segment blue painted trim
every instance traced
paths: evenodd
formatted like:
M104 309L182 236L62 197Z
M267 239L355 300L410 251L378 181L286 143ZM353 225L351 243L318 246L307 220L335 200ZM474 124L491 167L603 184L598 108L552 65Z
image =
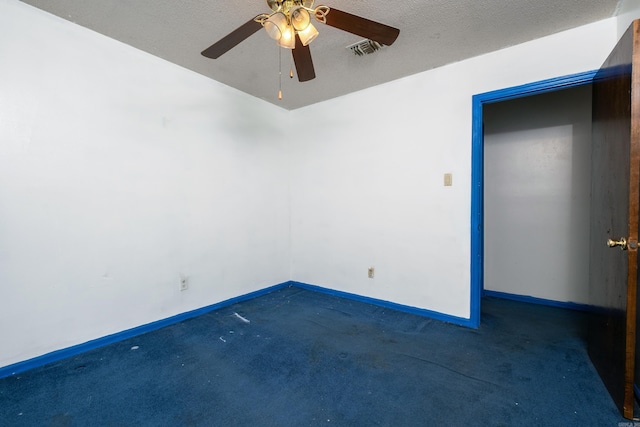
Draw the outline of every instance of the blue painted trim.
M497 102L579 86L592 83L597 71L589 71L581 73L565 76L475 95L472 98L472 117L471 202L471 221L470 300L471 326L476 328L480 325L481 298L484 287L484 221L483 217L484 205L484 181L483 177L484 153L484 139L483 108L484 104Z
M448 315L442 313L387 301L345 292L299 282L292 281L289 283L293 286L312 291L370 304L403 312L413 314L467 327L473 327L471 320L464 318Z
M486 103L497 102L555 91L592 83L594 78L599 70L593 70L580 73L548 79L540 81L512 87L496 90L472 96L483 104Z
M13 375L89 351L98 348L184 321L207 313L261 296L290 286L339 297L430 318L466 327L477 327L471 318L467 319L438 312L359 295L295 281L289 281L259 290L204 307L183 313L96 339L80 344L52 352L0 368L0 379ZM490 291L486 291L486 295L498 296L503 294ZM521 300L532 297L520 297Z
M290 282L286 282L236 297L211 305L176 315L99 338L80 344L55 351L23 361L8 365L0 368L0 379L38 367L70 357L110 344L130 338L196 317L209 312L255 298L273 292L291 285Z
M293 286L308 290L340 297L431 318L464 326L472 326L469 319L461 318L427 310L358 295L293 281L289 281L236 297L211 305L183 313L96 339L80 344L55 351L23 361L0 368L0 378L7 377L92 350L101 347L165 327L226 307L277 291L284 288Z
M558 301L523 295L500 292L498 291L484 290L483 295L489 297L511 300L515 301L548 306L580 311L591 312L596 311L596 307L586 304L570 302L564 302Z
M636 401L640 401L640 389L637 384L634 383L634 396L636 400Z

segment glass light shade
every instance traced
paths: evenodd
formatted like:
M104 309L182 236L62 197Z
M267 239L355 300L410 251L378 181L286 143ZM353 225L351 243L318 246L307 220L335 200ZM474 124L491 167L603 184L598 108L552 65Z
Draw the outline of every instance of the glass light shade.
M313 25L314 24L309 24L306 29L302 31L298 31L298 35L303 45L306 46L314 40L318 35L319 34L317 30Z
M284 48L293 49L295 48L295 31L291 25L287 25L283 30L280 38L278 41L278 45Z
M271 38L278 41L282 38L283 34L288 26L287 18L282 12L278 12L269 17L264 23L263 25L266 31Z
M292 9L290 15L291 19L291 23L296 31L302 31L306 29L310 25L311 19L308 11L301 7L297 7Z

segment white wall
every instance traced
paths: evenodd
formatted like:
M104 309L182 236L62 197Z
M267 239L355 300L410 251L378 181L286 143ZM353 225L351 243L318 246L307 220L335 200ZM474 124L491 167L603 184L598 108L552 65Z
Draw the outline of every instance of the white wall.
M570 89L486 105L483 110L484 129L484 289L553 300L589 304L590 198L591 184L591 85L586 85Z
M628 28L633 20L640 18L640 0L619 0L619 3L617 13L617 29L618 39L621 38L624 33Z
M347 96L294 111L292 123L313 124L305 140L292 143L292 277L296 280L457 316L469 319L470 284L471 100L475 94L599 68L616 41L616 18L609 19L416 75ZM443 173L453 173L453 187L443 187ZM376 278L367 279L368 266L375 266Z
M0 0L0 279L0 367L12 363L289 280L289 231L287 159L281 143L283 132L272 124L288 113L280 109L137 50L13 0ZM180 274L188 277L190 289L182 293L177 290Z

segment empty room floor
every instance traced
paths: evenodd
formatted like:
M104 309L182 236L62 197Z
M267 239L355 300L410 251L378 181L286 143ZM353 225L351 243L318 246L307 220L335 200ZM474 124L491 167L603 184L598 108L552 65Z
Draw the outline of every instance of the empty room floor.
M616 426L623 421L587 356L585 338L586 314L557 308L491 298L482 299L482 326L476 330L344 298L295 287L288 287L175 324L0 380L0 426L299 426L322 425L366 426L541 426Z

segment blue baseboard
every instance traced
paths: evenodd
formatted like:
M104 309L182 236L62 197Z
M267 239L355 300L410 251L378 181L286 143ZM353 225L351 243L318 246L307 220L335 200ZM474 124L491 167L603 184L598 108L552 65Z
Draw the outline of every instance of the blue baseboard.
M0 378L3 378L70 357L74 356L87 351L130 338L152 331L219 309L225 307L276 291L285 287L290 286L290 282L286 282L236 297L211 305L183 313L119 332L76 345L55 351L23 361L2 367L0 367Z
M483 296L505 299L535 304L551 306L555 307L587 312L598 311L595 307L585 304L569 302L563 302L534 297L488 290L483 290Z
M165 327L219 309L241 302L249 300L291 286L378 306L404 312L418 315L466 327L475 327L471 320L424 309L409 306L373 298L294 281L289 281L236 297L211 305L176 315L79 344L9 365L0 368L0 379L70 357L101 347Z
M471 319L464 318L448 315L438 312L414 307L378 299L345 292L299 282L291 281L290 285L300 288L353 300L399 311L418 315L431 318L449 323L467 327L475 327Z

